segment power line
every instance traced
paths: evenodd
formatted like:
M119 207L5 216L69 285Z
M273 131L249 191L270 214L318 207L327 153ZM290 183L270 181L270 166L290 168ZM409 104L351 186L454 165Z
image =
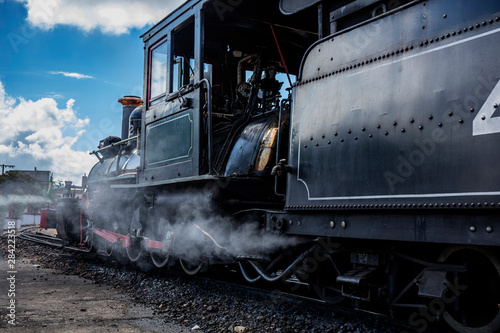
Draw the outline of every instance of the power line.
M12 165L1 164L0 166L2 167L2 175L6 174L5 173L5 168L13 168L16 166Z

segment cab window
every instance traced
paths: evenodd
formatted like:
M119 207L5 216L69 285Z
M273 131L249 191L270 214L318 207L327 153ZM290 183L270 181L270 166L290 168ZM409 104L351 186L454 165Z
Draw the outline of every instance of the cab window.
M150 105L153 105L163 100L166 94L167 78L167 45L164 41L163 43L153 49L152 50L150 56L150 89L149 93L150 101Z
M195 65L194 56L194 19L190 19L181 27L172 33L172 66L171 70L172 76L172 82L170 92L178 91L180 88L190 83L194 80Z

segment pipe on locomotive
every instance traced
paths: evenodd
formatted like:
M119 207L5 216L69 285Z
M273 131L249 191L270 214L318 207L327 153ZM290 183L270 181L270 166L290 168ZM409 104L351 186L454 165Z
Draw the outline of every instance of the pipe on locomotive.
M241 272L245 280L250 283L254 283L260 280L261 278L261 276L259 274L257 277L253 278L249 277L249 276L246 271L243 267L242 263L240 262L238 262L240 269Z
M138 139L138 136L128 137L127 139L116 142L104 147L97 150L93 151L88 154L92 155L95 154L119 145Z
M247 261L252 267L256 272L261 277L268 282L274 282L279 280L287 276L291 273L293 269L303 262L306 258L314 252L318 246L316 243L310 249L304 252L285 270L280 274L273 277L264 272L264 270L257 264L249 260ZM241 263L239 263L240 268L243 275L246 280L251 283L256 282L258 278L251 279L243 267Z

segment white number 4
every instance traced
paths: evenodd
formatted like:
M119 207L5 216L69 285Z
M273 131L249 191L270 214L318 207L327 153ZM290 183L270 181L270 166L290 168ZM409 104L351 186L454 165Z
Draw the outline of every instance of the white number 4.
M483 106L475 118L473 122L473 136L484 135L489 134L500 133L500 117L492 117L497 109L500 113L500 80L493 90Z

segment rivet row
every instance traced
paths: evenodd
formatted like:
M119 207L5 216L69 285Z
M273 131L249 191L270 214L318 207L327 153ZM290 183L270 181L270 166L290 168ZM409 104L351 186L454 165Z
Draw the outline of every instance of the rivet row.
M313 78L308 80L302 81L298 81L293 84L294 87L303 85L330 77L336 75L379 61L385 60L397 55L402 54L409 51L414 49L414 45L410 45L403 48L397 49L393 51L362 61L352 65L346 66L326 74L319 76ZM483 21L474 25L453 31L437 37L424 40L425 41L420 42L420 47L424 47L430 44L453 37L456 37L473 30L489 24L493 24L495 22L500 22L500 17L496 16L494 19L490 19L487 21ZM333 61L334 57L329 59ZM320 71L321 67L316 70Z
M369 204L347 205L298 205L286 206L284 210L317 210L340 209L412 209L446 208L491 208L500 207L500 203L487 202L481 203L456 203L430 203L396 204Z

